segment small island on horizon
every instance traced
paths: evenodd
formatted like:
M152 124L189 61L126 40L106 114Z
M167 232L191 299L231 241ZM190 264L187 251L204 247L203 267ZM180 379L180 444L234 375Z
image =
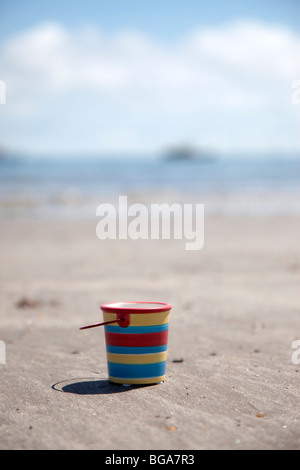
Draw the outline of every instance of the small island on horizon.
M164 151L163 155L163 159L170 162L183 161L201 162L206 163L210 163L214 161L216 157L211 151L202 149L193 145L189 144L181 144L175 145L170 147Z

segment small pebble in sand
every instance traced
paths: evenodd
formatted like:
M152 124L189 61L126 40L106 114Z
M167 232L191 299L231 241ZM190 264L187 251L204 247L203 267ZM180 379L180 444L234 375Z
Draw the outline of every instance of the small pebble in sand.
M41 304L42 303L38 300L35 300L24 297L18 301L16 305L18 309L33 308L38 308Z
M264 413L260 411L260 412L257 413L256 417L260 418L264 418L265 417Z
M173 431L176 430L176 427L174 426L170 426L166 429L169 431Z

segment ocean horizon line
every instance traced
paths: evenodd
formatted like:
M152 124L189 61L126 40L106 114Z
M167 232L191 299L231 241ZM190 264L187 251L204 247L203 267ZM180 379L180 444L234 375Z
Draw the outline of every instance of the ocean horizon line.
M214 161L233 161L237 160L241 161L256 160L281 161L300 160L300 150L295 149L290 151L276 150L238 151L220 151L204 150L199 153L199 157L191 158L168 159L168 155L167 151L155 151L151 152L143 151L121 151L117 152L113 151L90 151L68 152L32 152L24 151L0 152L0 164L4 162L23 161L46 161L50 160L57 161L77 161L83 159L94 161L96 160L103 161L111 160L132 161L165 161L179 163L202 163L202 158L211 163Z

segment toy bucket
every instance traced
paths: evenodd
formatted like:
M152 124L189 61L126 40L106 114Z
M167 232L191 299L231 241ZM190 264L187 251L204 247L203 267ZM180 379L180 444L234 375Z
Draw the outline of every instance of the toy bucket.
M105 304L101 306L104 322L93 326L104 325L105 331L107 363L109 381L122 384L155 384L165 381L168 338L169 319L172 306L166 303L150 302L119 302L117 303Z

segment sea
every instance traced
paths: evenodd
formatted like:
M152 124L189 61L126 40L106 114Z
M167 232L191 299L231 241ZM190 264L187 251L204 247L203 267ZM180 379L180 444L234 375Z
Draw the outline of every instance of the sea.
M0 218L95 218L98 205L105 203L116 203L118 196L125 195L135 202L145 203L158 202L205 204L205 214L243 216L300 215L300 158L281 156L272 157L242 156L216 158L211 161L170 161L157 157L141 157L120 156L116 157L73 157L58 158L42 157L13 157L0 160Z

